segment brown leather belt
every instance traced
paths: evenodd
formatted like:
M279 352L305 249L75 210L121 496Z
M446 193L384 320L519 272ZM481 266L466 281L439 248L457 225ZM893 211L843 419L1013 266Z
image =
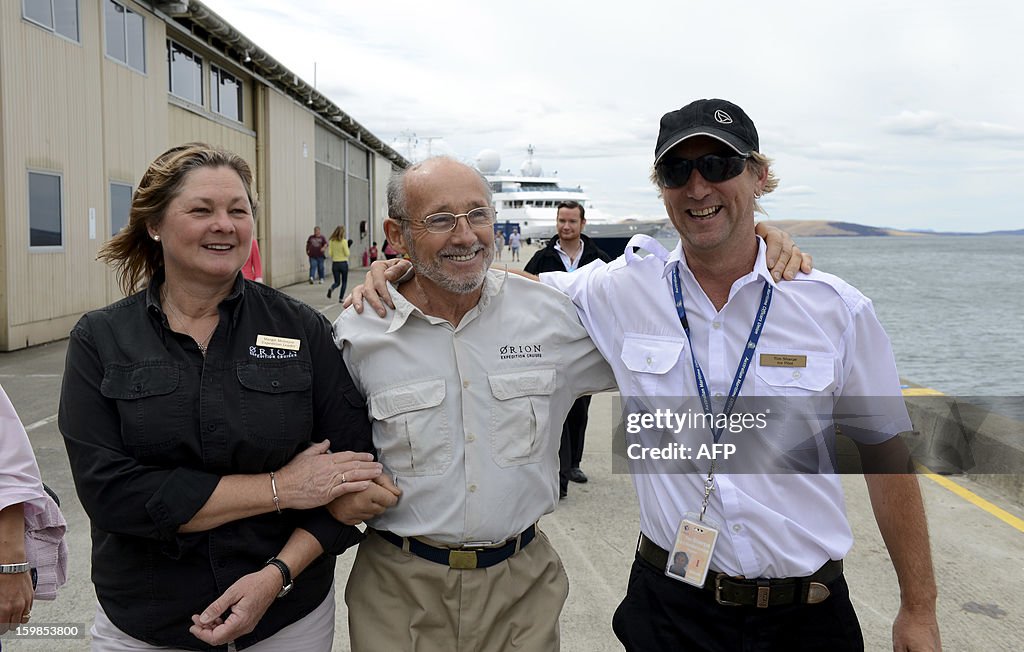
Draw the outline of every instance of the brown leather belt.
M730 606L754 606L762 609L771 606L798 604L817 604L828 598L831 592L827 585L843 575L843 564L841 560L830 560L810 576L789 578L760 578L752 579L732 577L722 573L709 572L702 589L712 593L718 604ZM667 566L669 553L641 533L637 548L638 556L662 573Z

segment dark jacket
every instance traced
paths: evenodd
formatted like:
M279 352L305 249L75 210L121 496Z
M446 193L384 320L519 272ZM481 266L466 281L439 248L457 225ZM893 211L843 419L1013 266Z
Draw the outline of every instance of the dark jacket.
M557 235L550 239L544 248L536 252L523 269L527 272L533 274L539 274L543 272L560 271L567 271L559 253L555 249L555 245L559 240ZM583 245L583 250L578 266L581 267L595 260L599 259L605 262L609 262L614 259L602 250L585 234L580 235Z
M252 633L236 640L239 650L266 638L311 612L326 596L334 580L335 556L362 538L358 530L335 521L325 509L275 511L271 499L269 472L278 470L312 442L329 438L332 451L372 451L372 439L364 400L352 383L325 318L304 304L272 288L243 279L239 273L233 292L219 306L220 319L205 359L192 338L172 331L159 302L160 277L148 289L82 317L71 333L58 415L76 488L92 526L92 577L98 599L112 622L128 634L151 644L193 649L209 648L188 631L191 615L200 613L241 576L260 570L268 559L277 555L296 527L309 531L326 550L296 578L292 593L273 602ZM266 512L193 534L177 532L207 502L222 475L265 474L268 502ZM268 343L268 336L288 339Z

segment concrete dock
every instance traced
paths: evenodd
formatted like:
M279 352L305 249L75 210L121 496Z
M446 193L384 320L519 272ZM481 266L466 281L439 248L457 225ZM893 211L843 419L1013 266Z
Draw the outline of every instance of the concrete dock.
M920 478L928 512L939 592L939 620L945 650L1022 650L1024 644L1024 509L1005 492L962 476L949 476L944 483L925 475ZM561 555L571 584L570 594L561 619L562 649L568 652L597 652L621 650L610 628L611 616L625 590L638 532L638 511L629 475L612 473L612 394L603 394L593 399L583 466L591 482L570 485L570 494L553 513L540 522ZM95 611L95 597L89 576L90 540L88 520L75 494L56 418L66 341L0 355L0 381L27 427L45 481L59 493L69 525L70 579L55 602L36 602L32 624L76 624L88 631ZM891 650L890 631L899 603L899 586L874 521L862 477L846 475L847 510L857 542L845 561L852 597L863 627L867 650ZM5 652L89 650L88 636L79 639L45 640L2 639ZM346 608L340 597L354 554L351 550L339 559L337 577L339 596L334 650L348 651ZM326 286L302 284L284 289L334 319L341 309L336 300L326 299ZM356 268L350 275L350 285L361 280L364 273ZM523 254L527 260L534 248L525 248Z

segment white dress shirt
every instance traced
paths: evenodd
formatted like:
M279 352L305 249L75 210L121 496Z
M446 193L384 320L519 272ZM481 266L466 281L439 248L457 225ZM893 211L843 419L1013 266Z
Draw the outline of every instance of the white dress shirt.
M821 414L792 414L843 397L887 397L871 401L874 414L856 424L864 428L859 438L875 444L911 427L901 395L891 346L867 298L839 278L819 271L776 285L765 263L765 245L761 240L753 271L733 283L726 305L718 312L686 265L680 242L671 254L648 236L633 237L625 255L606 265L597 260L572 274L557 272L541 274L542 281L565 292L573 300L592 339L612 365L622 397L695 397L697 392L688 339L676 312L670 281L671 270L678 268L694 352L713 397L727 397L767 281L775 291L752 363L740 389L740 398L769 396L786 401L785 429L805 427L804 437L821 440ZM714 570L749 577L807 576L828 560L843 558L853 543L838 475L825 473L718 473L706 517L721 528L711 565ZM671 551L681 519L700 510L708 462L703 463L702 473L670 474L651 472L650 462L629 461L641 509L642 532L663 548ZM761 354L807 357L798 367L761 365ZM634 245L655 253L642 258L631 252Z
M384 320L370 310L360 315L350 308L335 321L335 338L356 385L367 398L379 460L403 492L396 505L368 525L404 536L424 536L449 544L503 541L520 533L558 504L558 451L563 421L574 401L582 395L614 388L614 375L582 326L572 303L560 292L520 277L492 270L486 276L481 299L456 327L442 319L426 315L390 287L396 307Z

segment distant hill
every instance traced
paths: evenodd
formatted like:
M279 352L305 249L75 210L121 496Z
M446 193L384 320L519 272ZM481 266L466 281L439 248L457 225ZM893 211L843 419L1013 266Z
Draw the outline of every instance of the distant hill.
M893 236L916 237L931 235L937 236L946 235L1011 235L1024 236L1024 229L996 231L987 233L975 233L902 230L871 226L845 222L817 220L779 220L771 219L768 223L786 231L794 237L829 236Z

